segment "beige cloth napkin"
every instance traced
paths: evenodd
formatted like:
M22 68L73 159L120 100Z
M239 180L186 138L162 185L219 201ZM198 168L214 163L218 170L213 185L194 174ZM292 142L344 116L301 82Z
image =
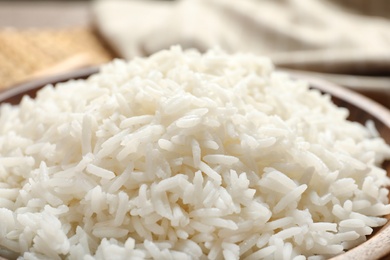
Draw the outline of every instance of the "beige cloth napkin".
M349 87L354 87L357 81L360 89L369 87L371 91L384 93L390 97L390 35L390 20L383 15L390 13L390 1L386 0L366 1L355 1L361 4L350 7L352 1L298 0L182 0L175 1L130 0L102 0L94 2L94 12L97 28L121 57L129 59L135 56L146 56L175 44L179 44L186 48L194 47L203 51L216 45L229 52L252 52L270 57L277 66L290 69L326 73L327 78L334 79ZM363 77L355 76L352 81L350 75L381 75L386 77ZM382 16L373 14L374 7L378 9ZM366 14L369 7L371 11L370 15ZM348 74L346 76L333 74ZM387 8L389 12L382 12Z

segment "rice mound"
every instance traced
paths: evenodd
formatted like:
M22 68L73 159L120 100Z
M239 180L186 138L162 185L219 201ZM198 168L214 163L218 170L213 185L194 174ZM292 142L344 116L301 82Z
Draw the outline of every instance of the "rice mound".
M20 254L25 259L193 259L323 259L339 254L364 241L374 228L385 224L386 218L379 217L390 213L386 186L390 183L385 171L380 166L383 160L390 157L390 147L368 127L347 121L348 111L331 103L329 96L308 88L305 82L291 80L287 75L276 72L268 59L248 54L229 55L215 49L203 54L174 47L147 58L137 58L129 62L118 60L104 66L99 73L86 80L74 80L43 88L35 99L24 97L19 106L0 105L0 248Z

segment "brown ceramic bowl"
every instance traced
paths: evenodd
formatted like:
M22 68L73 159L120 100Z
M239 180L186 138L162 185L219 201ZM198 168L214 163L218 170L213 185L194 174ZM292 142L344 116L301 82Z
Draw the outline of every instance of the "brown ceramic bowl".
M309 82L311 87L318 89L324 93L330 94L334 103L338 106L348 108L350 112L349 120L359 122L363 124L368 120L372 120L375 124L378 131L387 143L390 144L390 111L381 105L364 96L326 81L315 78L304 77L296 75L292 75L293 78L303 79ZM44 86L48 84L54 84L72 79L83 79L99 71L97 67L83 69L68 73L48 78L37 80L16 86L7 90L0 92L0 103L5 103L18 104L24 95L28 95L34 97L37 91ZM376 259L390 259L390 220L387 224L379 229L375 230L375 234L370 237L366 242L352 249L345 253L333 258L338 260L345 259L351 260L360 259L365 259L369 260ZM390 162L386 161L383 166L387 171L390 177ZM386 218L390 219L389 214Z

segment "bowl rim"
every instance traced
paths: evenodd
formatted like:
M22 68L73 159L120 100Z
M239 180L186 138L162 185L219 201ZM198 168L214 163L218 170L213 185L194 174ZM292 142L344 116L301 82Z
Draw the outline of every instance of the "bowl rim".
M28 81L0 90L0 104L5 102L11 98L20 96L21 97L26 94L30 94L31 96L35 96L35 91L36 91L45 86L50 84L54 85L58 83L67 81L73 79L79 79L86 78L98 72L100 67L91 66L93 67L88 67L70 71L46 77L39 78L34 80Z

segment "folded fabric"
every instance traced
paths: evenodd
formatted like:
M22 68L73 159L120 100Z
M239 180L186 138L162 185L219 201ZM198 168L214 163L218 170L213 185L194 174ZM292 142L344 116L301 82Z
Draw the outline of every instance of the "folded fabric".
M332 1L316 0L303 1L299 0L183 0L178 1L112 0L101 0L94 2L94 12L96 25L101 33L122 58L130 59L135 56L146 56L175 44L179 44L185 48L196 48L202 51L217 46L229 52L244 51L269 56L277 66L292 69L338 74L380 75L390 76L390 21L384 17L363 14ZM381 78L381 87L389 82L389 78ZM385 1L370 1L373 5L381 3L384 7ZM386 93L390 96L390 85ZM377 80L368 82L376 84Z

